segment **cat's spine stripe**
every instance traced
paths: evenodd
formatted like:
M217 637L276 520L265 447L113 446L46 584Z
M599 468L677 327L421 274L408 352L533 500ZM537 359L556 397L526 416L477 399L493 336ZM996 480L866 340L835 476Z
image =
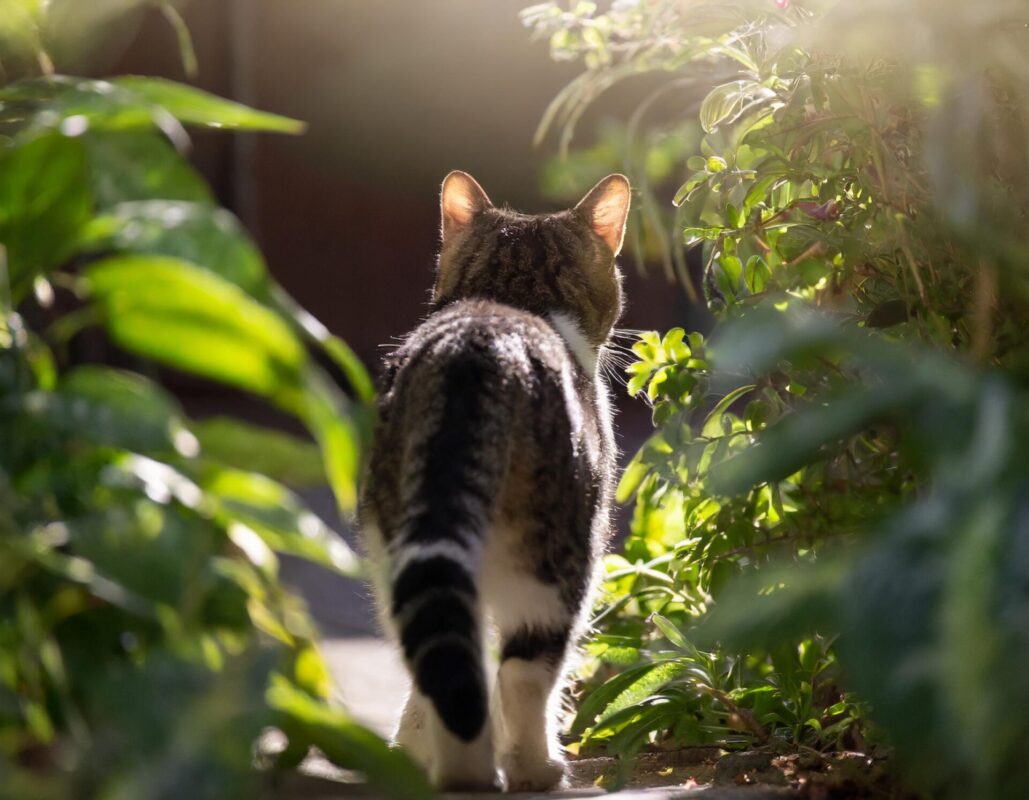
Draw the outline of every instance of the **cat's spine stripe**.
M424 445L406 465L407 480L416 485L405 521L391 545L395 570L390 608L400 633L401 645L419 690L432 701L444 725L456 736L468 742L476 738L485 726L488 707L476 582L483 538L490 524L494 499L503 475L509 410L499 356L488 343L448 341L447 337L437 343L435 358L443 361L443 379L433 390L444 399L438 414L423 418L413 414L408 424L431 426L431 430L412 431L408 439L423 439ZM404 389L413 393L406 401L417 407L421 400L417 371Z

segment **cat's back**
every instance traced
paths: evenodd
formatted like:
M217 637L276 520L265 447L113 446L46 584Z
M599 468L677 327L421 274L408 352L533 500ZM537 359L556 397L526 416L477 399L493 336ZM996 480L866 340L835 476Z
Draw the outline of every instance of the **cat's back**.
M394 498L404 496L406 486L419 481L444 494L469 481L493 486L502 505L523 503L524 495L537 491L531 476L581 458L587 461L575 474L594 473L611 455L610 419L593 376L577 362L566 341L550 322L540 316L499 303L462 299L430 315L387 359L380 392L379 417L365 490L365 506L381 519L394 516Z
M549 385L577 384L576 375L579 369L565 341L550 322L539 316L501 303L481 300L460 300L434 313L419 325L387 360L383 398L387 404L404 394L410 380L420 384L419 395L427 394L431 387L440 394L471 389L469 382L478 377L477 383L488 385L494 382L514 399L518 394L530 398Z

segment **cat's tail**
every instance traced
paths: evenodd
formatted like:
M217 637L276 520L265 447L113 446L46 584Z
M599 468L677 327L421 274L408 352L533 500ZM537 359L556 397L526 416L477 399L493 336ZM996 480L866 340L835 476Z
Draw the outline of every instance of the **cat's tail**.
M510 445L511 399L496 351L467 342L459 351L448 355L445 366L426 387L413 369L407 386L396 390L413 392L404 405L423 409L409 424L421 429L409 438L422 444L409 450L404 464L411 496L404 499L408 519L391 543L394 564L390 610L399 633L404 655L418 690L431 700L445 728L466 742L477 738L487 721L488 705L477 581L485 535L489 528ZM418 402L417 397L443 398L441 402Z

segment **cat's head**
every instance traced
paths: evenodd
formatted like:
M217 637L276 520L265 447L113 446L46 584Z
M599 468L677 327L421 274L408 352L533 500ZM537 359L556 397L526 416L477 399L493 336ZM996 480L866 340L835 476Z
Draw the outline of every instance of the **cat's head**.
M506 304L547 317L557 312L571 318L592 346L598 348L606 342L622 310L621 277L614 260L621 248L630 201L630 185L624 176L615 174L602 179L574 208L551 214L527 215L493 206L483 189L470 175L456 170L445 177L441 191L442 244L433 296L435 309L460 299L479 298Z

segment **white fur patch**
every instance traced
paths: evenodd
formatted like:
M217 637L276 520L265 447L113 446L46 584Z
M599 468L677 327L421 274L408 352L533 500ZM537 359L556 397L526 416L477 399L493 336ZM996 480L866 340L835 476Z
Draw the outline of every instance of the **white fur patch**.
M596 374L598 355L597 351L587 339L576 321L570 316L563 312L551 312L550 321L558 333L565 341L575 358L589 374Z
M425 543L407 542L401 543L393 563L392 573L394 581L411 562L422 561L437 557L444 557L456 563L472 576L476 575L477 553L464 544L451 540L439 540Z

